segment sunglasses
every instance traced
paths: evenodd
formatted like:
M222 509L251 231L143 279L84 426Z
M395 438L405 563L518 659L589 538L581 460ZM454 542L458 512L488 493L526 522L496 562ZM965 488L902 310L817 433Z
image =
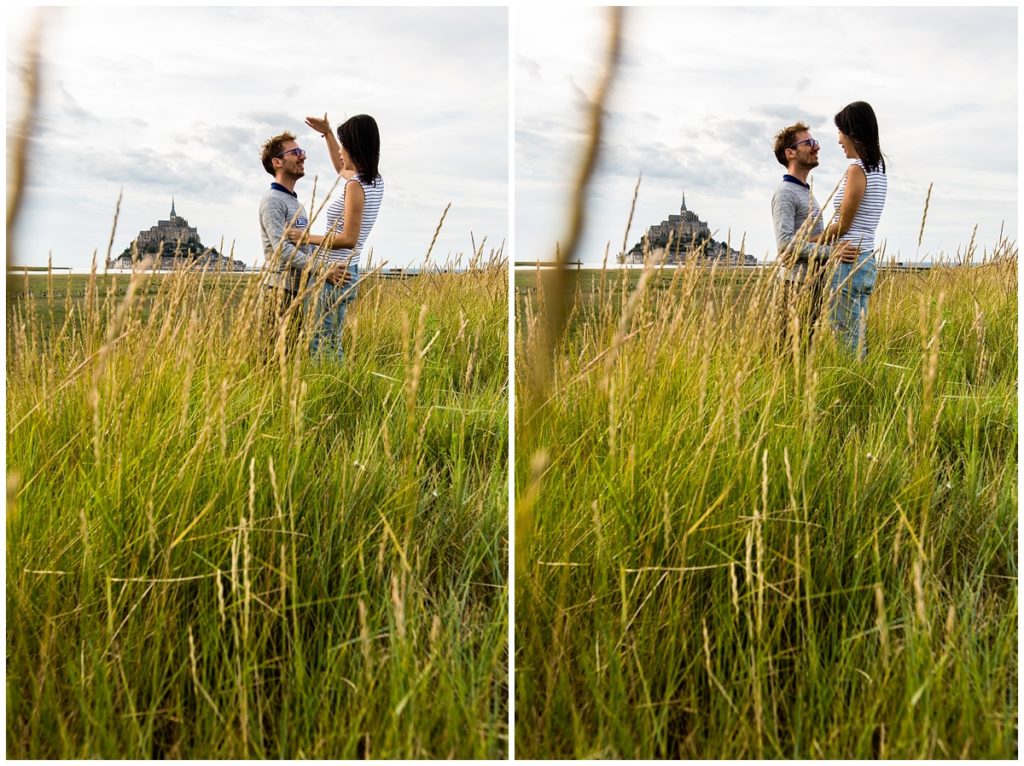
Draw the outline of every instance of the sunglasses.
M303 159L307 156L305 151L298 147L297 147L284 151L275 156L282 158L287 155L295 155L299 159Z
M802 144L807 144L811 150L815 150L820 148L820 144L816 139L810 138L795 143L787 148L795 149Z

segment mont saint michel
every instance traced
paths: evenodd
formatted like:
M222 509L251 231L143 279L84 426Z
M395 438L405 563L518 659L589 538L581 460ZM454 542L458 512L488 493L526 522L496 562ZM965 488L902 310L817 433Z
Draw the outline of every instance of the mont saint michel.
M708 224L700 219L696 212L687 209L684 191L679 214L671 214L660 223L649 227L645 236L626 253L624 259L626 263L643 264L645 246L655 259L670 264L684 263L689 256L694 255L707 264L738 265L753 266L757 264L756 258L733 249L726 243L713 240Z
M185 266L243 271L248 267L244 262L223 256L214 248L209 248L203 245L196 228L189 226L188 221L177 214L173 197L168 220L161 220L147 230L141 231L129 246L118 257L107 261L107 268L133 268L133 258L141 260L149 255L159 259L151 267L159 270L168 270Z

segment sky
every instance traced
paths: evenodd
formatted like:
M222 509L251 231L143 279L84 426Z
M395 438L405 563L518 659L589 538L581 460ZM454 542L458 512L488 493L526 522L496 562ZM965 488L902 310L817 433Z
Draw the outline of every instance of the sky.
M252 267L263 262L257 215L258 202L272 180L259 162L260 145L271 136L289 129L308 153L305 176L295 188L311 215L336 178L323 138L304 124L304 116L327 114L334 128L351 115L367 112L378 121L382 142L380 171L386 185L383 206L365 249L373 251L373 263L394 266L422 265L445 207L452 203L429 260L438 264L470 252L486 238L485 252L501 246L509 231L509 90L508 11L503 8L184 7L122 8L64 8L48 16L43 45L43 87L40 114L31 134L28 186L12 245L17 264L45 265L51 251L53 264L87 271L97 250L102 269L119 194L123 195L111 254L121 253L140 232L168 218L173 198L177 213L195 227L205 245L229 251ZM7 151L24 107L24 36L34 9L7 9ZM315 234L325 226L322 217L312 225ZM317 202L310 204L317 175Z
M815 197L824 206L849 164L838 143L833 117L847 103L862 100L873 104L889 175L888 198L875 241L904 262L948 258L967 249L975 227L979 255L1003 234L1016 241L1018 221L1018 8L903 7L628 8L622 61L607 104L601 160L589 191L586 226L579 256L586 263L601 263L610 244L609 264L621 249L637 179L642 176L627 251L652 226L679 210L681 199L709 225L714 236L765 261L776 258L769 199L784 172L770 149L775 132L802 119L821 143L818 166L811 175ZM515 105L515 261L553 260L556 242L566 236L568 200L580 161L587 104L595 90L607 46L607 14L603 9L544 7L513 10ZM918 244L929 184L933 184L922 241Z

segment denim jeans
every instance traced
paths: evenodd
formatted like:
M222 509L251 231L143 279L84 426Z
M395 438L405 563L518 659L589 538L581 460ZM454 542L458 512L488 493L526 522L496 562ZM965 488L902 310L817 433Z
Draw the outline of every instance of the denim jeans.
M349 265L349 278L342 284L326 284L310 299L315 301L313 316L314 325L310 343L310 352L313 357L332 358L340 362L343 358L342 341L342 334L344 319L349 305L356 296L358 289L358 268L354 265Z
M866 333L868 300L877 281L877 266L871 250L861 251L854 263L839 263L832 280L831 301L831 320L841 342L860 359L865 359L867 352L867 337Z

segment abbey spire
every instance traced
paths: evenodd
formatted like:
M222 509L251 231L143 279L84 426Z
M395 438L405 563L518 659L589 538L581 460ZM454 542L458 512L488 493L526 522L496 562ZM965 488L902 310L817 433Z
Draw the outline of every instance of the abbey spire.
M718 241L714 239L708 223L700 219L697 213L687 208L684 188L681 193L679 214L671 214L659 224L650 226L641 240L628 251L619 255L620 263L643 264L648 257L652 257L654 261L669 264L680 264L693 257L703 264L719 263L732 266L752 266L758 264L755 257L732 248L728 241Z
M234 271L243 271L247 268L244 262L223 256L216 249L202 244L196 227L190 226L187 220L177 214L176 199L172 196L169 220L159 220L147 230L141 230L136 237L120 255L107 261L106 268L132 269L144 262L147 269L168 270L179 267L220 269Z

